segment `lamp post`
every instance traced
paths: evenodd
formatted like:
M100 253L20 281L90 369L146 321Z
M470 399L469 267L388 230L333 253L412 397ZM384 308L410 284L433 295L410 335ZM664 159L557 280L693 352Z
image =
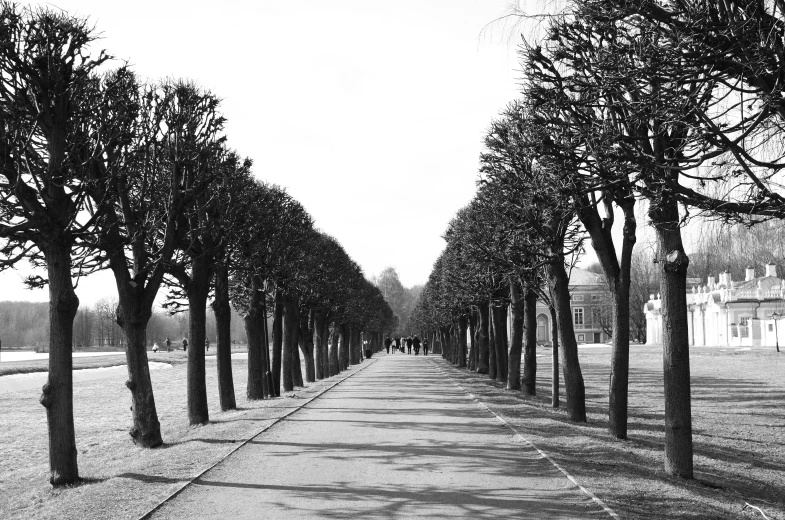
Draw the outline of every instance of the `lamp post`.
M776 350L779 354L780 351L778 343L778 327L777 322L779 318L780 317L784 315L785 315L785 312L781 311L776 311L772 312L771 316L774 320L775 330L775 344Z

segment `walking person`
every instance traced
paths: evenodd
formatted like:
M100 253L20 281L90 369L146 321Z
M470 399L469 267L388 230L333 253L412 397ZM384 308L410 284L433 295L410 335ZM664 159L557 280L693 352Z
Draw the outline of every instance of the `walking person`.
M205 338L205 345L206 351L208 351L209 353L210 342L209 338Z
M390 354L390 349L392 342L392 340L388 337L386 337L385 340L385 345L386 353L389 354Z
M165 341L165 342L167 349L168 352L171 352L171 341L169 337L167 337Z
M420 345L421 347L421 342L419 336L415 335L413 340L413 344L415 356L419 355Z
M413 340L411 336L410 336L406 338L406 340L407 354L411 355L412 352Z
M427 338L423 339L422 345L424 353L424 356L427 356L429 347Z
M398 349L398 338L393 338L392 343L392 354L395 354Z
M184 338L183 337L182 342L183 351L186 351L188 346L188 342L186 338Z

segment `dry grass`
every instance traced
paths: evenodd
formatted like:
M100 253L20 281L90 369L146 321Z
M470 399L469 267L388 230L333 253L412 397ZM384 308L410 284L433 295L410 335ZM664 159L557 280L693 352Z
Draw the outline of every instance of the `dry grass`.
M75 422L80 473L85 482L78 486L54 489L48 484L48 442L45 413L38 401L40 390L0 394L0 462L0 519L26 518L137 518L195 475L274 420L341 379L357 371L357 367L332 378L311 384L286 397L263 401L248 401L244 397L248 364L243 360L233 360L234 376L238 410L224 413L219 412L215 361L207 361L207 383L211 423L205 426L188 427L186 411L186 370L183 353L160 353L150 360L175 362L172 368L151 371L165 446L154 450L140 449L133 445L127 433L130 425L129 394L123 383L126 377L123 371L108 377L75 385Z
M512 424L528 439L552 457L624 518L657 519L687 518L714 519L763 518L757 511L744 507L746 502L759 507L772 519L785 519L785 384L783 377L785 354L759 350L744 351L697 348L691 354L693 428L695 480L687 481L666 475L663 470L664 410L661 348L635 346L631 352L629 440L617 441L607 431L607 411L610 349L583 349L579 355L586 385L589 424L575 424L567 419L564 411L550 408L550 349L539 348L537 397L525 397L484 376L449 367L448 373Z

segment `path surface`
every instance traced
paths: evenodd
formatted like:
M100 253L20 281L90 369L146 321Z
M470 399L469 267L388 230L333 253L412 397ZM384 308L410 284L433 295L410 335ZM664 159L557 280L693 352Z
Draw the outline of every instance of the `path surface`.
M433 357L398 355L384 356L257 438L200 478L155 514L154 518L455 518L524 518L528 519L609 517L561 473L472 400L432 365Z

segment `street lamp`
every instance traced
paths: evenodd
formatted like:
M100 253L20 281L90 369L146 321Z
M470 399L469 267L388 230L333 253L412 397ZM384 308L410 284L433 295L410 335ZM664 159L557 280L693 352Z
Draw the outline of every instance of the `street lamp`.
M775 330L775 344L776 350L778 353L780 352L778 342L778 328L777 323L778 319L784 315L785 315L785 311L776 311L772 312L771 316L774 320Z

